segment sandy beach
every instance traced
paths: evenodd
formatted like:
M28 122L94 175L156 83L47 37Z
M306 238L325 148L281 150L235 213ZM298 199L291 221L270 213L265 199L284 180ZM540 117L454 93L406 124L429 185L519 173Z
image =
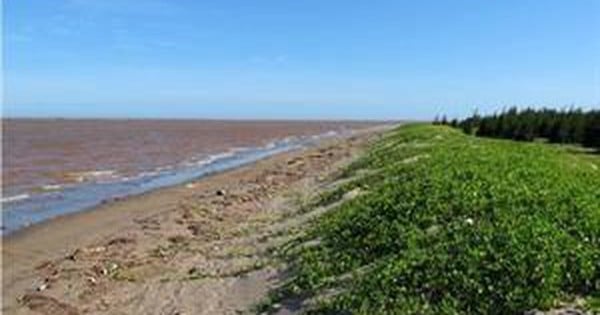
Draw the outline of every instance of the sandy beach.
M327 140L315 147L276 155L253 164L177 186L106 203L92 210L59 217L17 232L3 239L2 257L3 261L3 314L237 314L249 312L282 280L281 269L273 254L275 249L302 230L303 224L320 213L304 211L303 205L330 184L339 169L355 159L370 141L377 137L384 128L367 129L348 137ZM294 312L282 309L281 314Z

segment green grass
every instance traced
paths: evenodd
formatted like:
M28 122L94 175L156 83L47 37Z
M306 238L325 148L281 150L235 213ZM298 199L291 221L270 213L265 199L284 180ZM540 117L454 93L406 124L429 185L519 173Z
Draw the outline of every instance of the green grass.
M305 237L286 249L292 276L284 290L300 296L309 296L319 301L313 313L391 314L516 314L527 310L552 308L557 302L579 298L589 299L588 307L596 306L600 290L600 164L597 156L570 153L567 149L539 143L519 143L510 141L475 138L449 128L424 125L408 125L392 131L372 147L366 156L349 167L344 176L367 174L323 196L321 203L331 203L351 189L360 187L363 194L342 204L313 223ZM319 239L318 246L302 246L303 242Z

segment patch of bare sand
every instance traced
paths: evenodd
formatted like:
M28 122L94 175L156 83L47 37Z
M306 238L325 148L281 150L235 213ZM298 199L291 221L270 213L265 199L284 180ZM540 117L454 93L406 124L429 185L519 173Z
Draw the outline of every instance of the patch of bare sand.
M242 168L184 185L166 189L104 205L95 210L55 219L5 239L3 250L3 314L238 314L247 312L281 281L281 267L273 258L272 251L300 231L307 220L319 214L302 212L303 204L327 184L330 178L357 155L377 133L365 132L348 138L329 141L315 148L279 155Z

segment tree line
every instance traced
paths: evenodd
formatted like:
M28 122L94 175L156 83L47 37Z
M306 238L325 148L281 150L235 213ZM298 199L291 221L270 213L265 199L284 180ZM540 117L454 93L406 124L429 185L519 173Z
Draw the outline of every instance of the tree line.
M449 125L461 129L468 134L474 134L478 136L511 139L521 141L531 141L541 138L553 143L569 143L580 144L586 147L600 149L600 110L594 110L586 111L574 108L561 110L543 108L537 109L528 108L520 110L514 106L501 112L486 116L481 116L476 113L461 121L454 119L450 121L444 116L435 118L433 124Z

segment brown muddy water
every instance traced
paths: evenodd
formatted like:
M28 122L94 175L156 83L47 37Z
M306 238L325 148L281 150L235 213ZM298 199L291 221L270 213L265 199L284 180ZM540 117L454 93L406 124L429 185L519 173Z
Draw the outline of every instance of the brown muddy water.
M381 123L348 121L229 121L207 120L76 120L54 119L7 119L2 121L3 139L3 152L2 183L3 229L11 231L56 215L79 210L116 195L136 194L154 188L178 183L212 172L232 167L308 143L324 136L333 136Z

